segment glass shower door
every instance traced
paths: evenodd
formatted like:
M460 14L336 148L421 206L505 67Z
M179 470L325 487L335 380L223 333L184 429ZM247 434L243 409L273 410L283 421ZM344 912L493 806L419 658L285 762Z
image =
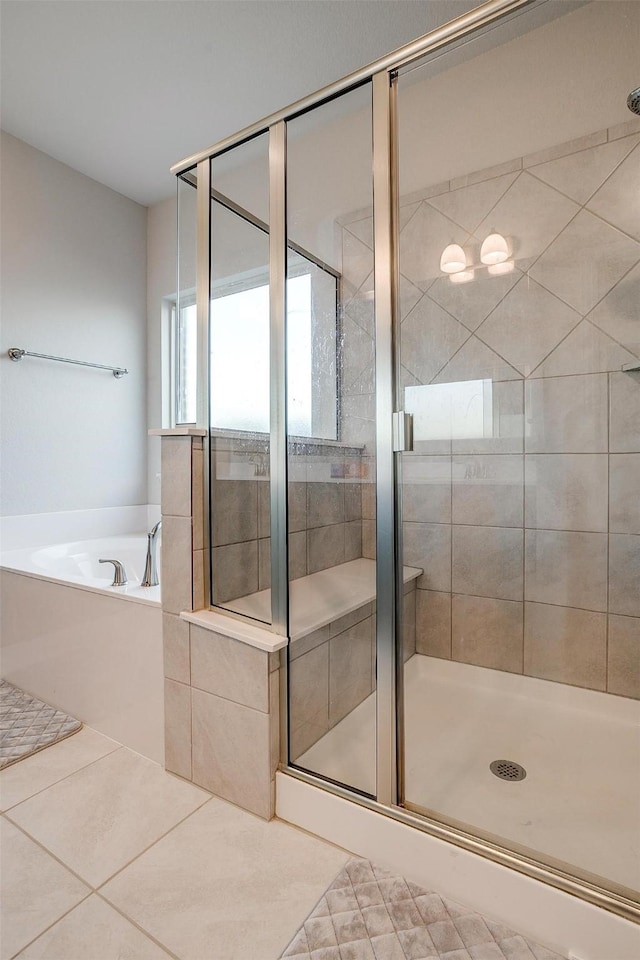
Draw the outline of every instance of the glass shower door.
M640 10L635 4L592 3L576 9L557 4L522 15L401 73L398 78L400 319L397 349L400 408L413 415L413 448L401 456L403 563L416 570L415 590L406 594L404 723L405 805L414 810L616 888L638 889L640 823L637 802L640 773L633 733L640 631L640 320L640 235L638 126L626 108L627 92L636 84ZM615 49L615 70L601 47Z
M376 605L375 518L375 347L373 282L371 86L370 82L287 123L287 203L288 263L287 300L288 462L290 643L288 648L289 706L289 759L297 767L370 795L376 794L375 720L376 706L375 609Z

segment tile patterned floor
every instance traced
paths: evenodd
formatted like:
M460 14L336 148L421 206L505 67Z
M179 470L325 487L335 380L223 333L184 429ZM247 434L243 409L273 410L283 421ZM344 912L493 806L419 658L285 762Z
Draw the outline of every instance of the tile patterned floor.
M562 960L559 955L526 939L500 924L490 921L460 904L428 891L363 859L352 859L343 868L282 955L287 960L429 960Z
M0 960L275 960L282 955L327 960L558 960L554 955L436 895L429 894L281 821L265 822L162 770L155 764L86 727L76 735L0 771ZM287 949L296 929L303 931Z
M28 694L4 680L0 680L0 769L5 767L77 732L82 726L81 722L52 706Z

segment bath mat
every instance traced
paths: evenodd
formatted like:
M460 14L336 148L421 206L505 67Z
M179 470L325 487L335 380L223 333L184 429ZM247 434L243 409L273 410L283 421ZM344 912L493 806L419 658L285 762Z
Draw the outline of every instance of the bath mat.
M287 960L406 960L539 960L562 960L560 955L528 940L502 925L489 920L461 905L422 888L363 859L351 859L337 876L282 955Z
M0 769L5 767L73 734L82 727L82 723L61 711L31 696L4 680L0 680Z

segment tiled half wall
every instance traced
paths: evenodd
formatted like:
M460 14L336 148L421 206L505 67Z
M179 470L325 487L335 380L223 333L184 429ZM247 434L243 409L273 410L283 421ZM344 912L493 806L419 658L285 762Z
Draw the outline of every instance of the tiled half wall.
M635 697L640 696L640 372L621 372L621 367L640 359L640 212L637 188L640 177L640 124L637 120L421 191L400 201L401 374L404 387L483 380L491 384L489 426L479 438L419 436L413 453L403 455L404 562L425 571L418 582L416 644L420 653ZM440 270L440 256L447 243L458 242L477 266L482 239L497 230L509 241L514 269L493 277L481 266L470 283L454 284ZM371 359L344 388L345 438L366 443L373 427L373 367ZM356 343L361 356L372 357L372 277L367 275L344 308L345 344ZM370 210L342 222L345 250L364 265L373 242ZM375 508L372 487L362 486L363 556L374 557Z

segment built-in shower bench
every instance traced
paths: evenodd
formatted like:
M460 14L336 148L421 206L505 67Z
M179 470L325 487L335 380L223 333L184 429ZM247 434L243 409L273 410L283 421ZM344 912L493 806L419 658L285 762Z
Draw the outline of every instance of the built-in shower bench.
M372 559L360 558L293 580L290 585L290 618L291 640L289 647L289 756L294 761L367 698L376 685L376 564ZM271 611L271 591L264 590L228 603L229 613L199 611L181 614L191 623L273 653L286 645L286 639L243 618L248 617L268 623ZM404 660L415 652L416 582L423 570L404 566Z
M376 583L376 562L363 557L290 581L290 617L292 657L300 656L330 636L338 635L354 624L374 615L375 609ZM264 650L275 651L287 645L286 638L271 632L268 626L271 618L271 590L267 589L231 601L224 607L229 613L214 610L185 612L181 615L183 619L250 644ZM415 589L415 582L423 571L406 565L403 569L405 593ZM245 621L245 617L264 623L265 627Z

